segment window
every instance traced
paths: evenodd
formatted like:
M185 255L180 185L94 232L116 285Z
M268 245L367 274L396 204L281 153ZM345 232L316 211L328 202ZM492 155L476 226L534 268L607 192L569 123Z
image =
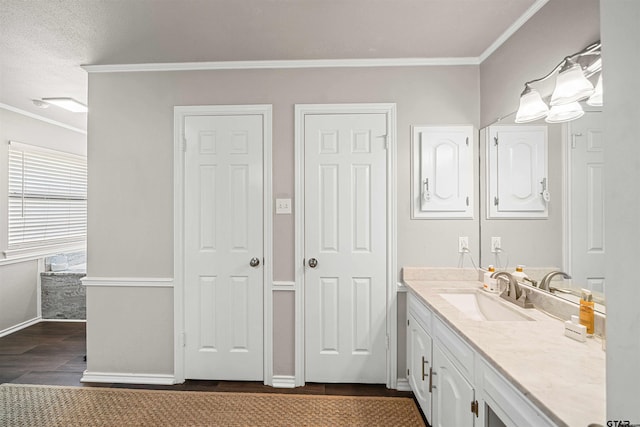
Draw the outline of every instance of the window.
M9 150L9 182L8 249L36 248L69 243L80 243L86 241L87 205L87 170L86 157L61 152L10 141Z

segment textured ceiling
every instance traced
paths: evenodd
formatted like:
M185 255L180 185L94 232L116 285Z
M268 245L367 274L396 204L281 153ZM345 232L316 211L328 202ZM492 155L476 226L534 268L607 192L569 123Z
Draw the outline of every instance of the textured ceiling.
M30 99L68 96L87 103L87 76L79 65L209 61L374 58L427 58L478 57L534 4L537 0L0 0L0 103L41 115L82 129L86 128L86 114L71 114L53 107L44 110L34 107Z

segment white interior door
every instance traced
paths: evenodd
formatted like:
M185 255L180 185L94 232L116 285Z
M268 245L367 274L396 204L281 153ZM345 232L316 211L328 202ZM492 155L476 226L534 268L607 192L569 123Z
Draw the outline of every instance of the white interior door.
M604 292L605 280L604 270L605 252L604 213L605 206L604 193L604 143L600 113L587 113L582 118L571 123L571 218L571 275L575 284L597 292Z
M386 152L387 118L385 114L307 114L304 121L304 178L305 292L305 380L309 382L341 382L386 383L386 264L387 260L386 195Z
M185 284L185 377L189 379L244 380L263 380L263 372L263 124L261 115L214 116L187 116L184 123L186 144L185 163Z

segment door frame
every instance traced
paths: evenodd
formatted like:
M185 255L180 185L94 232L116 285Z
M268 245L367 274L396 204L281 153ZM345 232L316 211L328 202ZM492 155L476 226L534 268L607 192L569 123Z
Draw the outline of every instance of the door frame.
M272 386L273 377L272 348L273 343L272 288L272 238L273 234L272 191L272 104L262 105L216 105L194 106L174 106L174 113L174 263L174 384L183 383L185 379L185 317L184 296L185 292L184 279L184 262L185 250L184 245L185 225L184 216L185 156L186 142L184 130L184 121L186 116L219 116L242 115L261 115L263 122L263 287L263 383Z
M397 389L397 360L398 356L397 339L397 242L396 155L397 148L396 135L396 103L359 103L357 104L295 104L295 142L294 146L295 168L295 256L294 264L296 293L295 300L295 386L303 386L305 382L305 316L304 307L305 295L304 272L304 244L305 240L304 229L304 175L304 124L306 115L323 114L385 114L387 119L387 136L386 140L387 152L386 161L387 183L387 198L386 202L387 216L386 234L387 244L386 315L386 356L387 378L386 387Z

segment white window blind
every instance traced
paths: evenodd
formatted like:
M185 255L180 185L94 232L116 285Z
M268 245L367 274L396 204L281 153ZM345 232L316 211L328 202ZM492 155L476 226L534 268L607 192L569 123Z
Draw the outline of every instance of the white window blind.
M86 240L87 206L87 166L86 157L41 148L11 141L9 147L9 185L8 248L13 249L39 247L63 243L80 242Z

